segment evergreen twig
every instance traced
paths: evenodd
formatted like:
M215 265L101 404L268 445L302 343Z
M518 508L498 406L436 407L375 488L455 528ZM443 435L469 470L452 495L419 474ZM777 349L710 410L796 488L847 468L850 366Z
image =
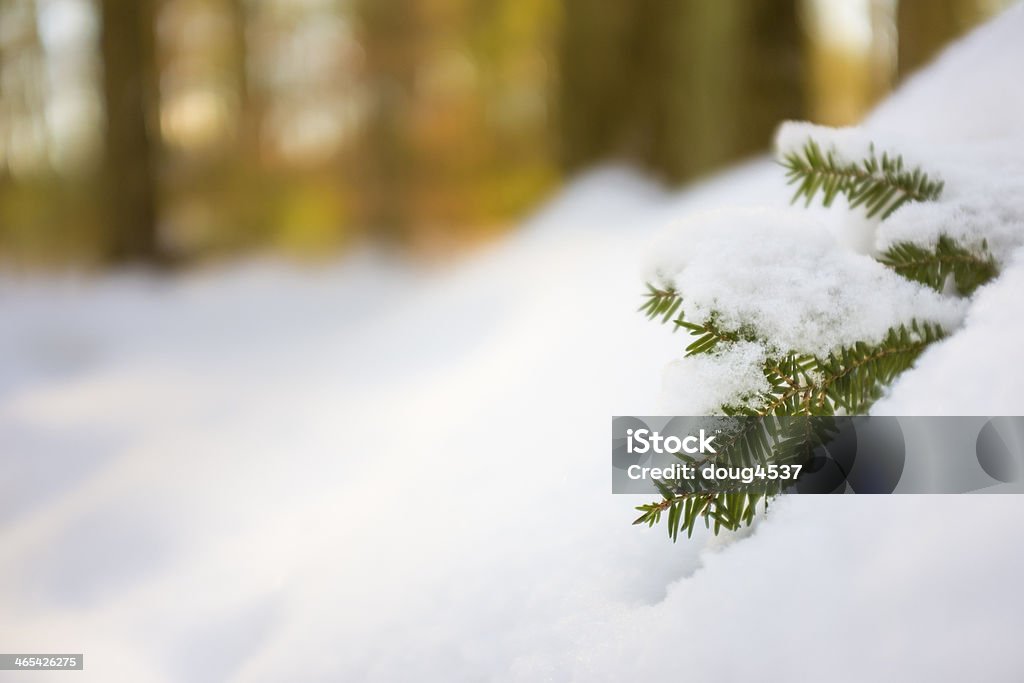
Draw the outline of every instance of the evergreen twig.
M687 329L696 339L685 348L685 355L690 356L710 352L721 342L734 342L742 340L753 340L757 338L752 331L746 328L736 331L723 329L718 323L718 316L713 314L705 321L701 323L695 323L686 320L681 311L680 316L674 321L677 326Z
M830 416L841 410L847 414L864 414L881 395L883 389L912 364L926 347L945 336L939 325L915 321L892 328L879 344L858 343L840 349L823 358L795 353L767 360L761 369L770 387L749 405L721 407L727 415L759 416L765 419L742 421L743 428L720 439L717 458L739 465L772 462L798 462L818 445L827 441L830 422L818 423L811 420L790 421L781 429L776 420L797 416ZM781 485L760 483L752 486L733 486L727 491L708 491L676 483L659 482L662 500L636 507L642 513L633 523L654 526L661 520L662 512L668 510L668 533L674 542L683 528L691 535L696 518L703 517L708 527L713 522L716 535L723 528L731 531L751 523L757 501L763 498L766 508L769 499L781 491Z
M638 310L644 314L647 318L652 320L660 318L663 323L670 322L679 310L682 303L682 297L673 286L656 287L648 282L646 286L645 300Z
M801 150L786 153L781 162L787 170L787 184L799 184L791 201L804 199L807 206L820 191L825 207L830 206L840 193L846 196L852 209L863 205L869 218L880 215L883 220L908 201L925 201L938 199L943 189L943 183L930 177L919 168L906 170L902 156L891 156L884 152L879 159L872 147L868 157L859 162L847 162L839 160L834 149L824 151L816 141L810 139Z
M941 292L951 275L960 294L967 296L996 276L998 272L995 260L988 249L987 241L982 241L980 248L972 249L961 246L947 235L941 235L933 250L907 241L892 244L877 260L891 267L902 276L924 284Z

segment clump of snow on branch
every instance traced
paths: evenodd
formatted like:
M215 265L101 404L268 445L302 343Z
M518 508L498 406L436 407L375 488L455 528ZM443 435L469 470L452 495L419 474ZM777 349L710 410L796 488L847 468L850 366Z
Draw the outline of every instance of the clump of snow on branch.
M831 127L800 121L788 121L781 124L775 136L774 149L777 159L792 153L799 153L809 141L818 143L824 152L831 153L837 161L856 165L873 153L877 155L899 153L912 166L921 163L913 149L908 151L902 142L882 136L873 136L860 127Z
M890 328L916 320L936 323L947 328L959 325L965 306L962 301L942 295L919 284L906 280L875 260L842 247L819 222L795 209L745 209L715 211L694 215L672 226L658 249L657 281L674 286L681 293L686 320L700 324L712 319L724 330L747 328L773 352L803 352L821 356L859 341L879 343ZM721 382L733 382L731 366L722 366ZM701 390L719 393L718 387L705 385Z
M998 262L1005 263L1016 248L1024 243L1024 138L1014 137L996 144L954 145L937 148L927 166L947 180L946 189L941 197L934 202L905 205L879 225L876 241L879 252L898 242L908 242L927 247L933 247L941 236L949 237L966 247L980 247L983 242Z
M673 361L665 370L663 377L663 395L664 409L676 415L699 415L712 414L725 404L739 404L744 396L752 391L765 392L770 388L761 369L767 357L762 344L751 342L739 342L715 350L711 353Z
M1020 248L1009 260L1002 277L979 289L971 303L963 328L950 338L926 351L919 360L916 368L903 375L893 387L891 393L873 407L872 413L887 415L943 414L1018 415L1024 412L1023 377L1017 360L1024 345L1024 318L1021 307L1021 294L1024 290L1024 248Z

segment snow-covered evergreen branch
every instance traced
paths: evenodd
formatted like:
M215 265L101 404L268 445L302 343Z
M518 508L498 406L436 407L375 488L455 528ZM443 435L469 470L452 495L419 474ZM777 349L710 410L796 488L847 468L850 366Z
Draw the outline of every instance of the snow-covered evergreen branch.
M918 318L889 328L881 338L845 343L821 353L782 348L744 321L723 326L720 312L703 307L703 319L688 320L683 312L686 296L671 283L658 286L649 285L642 311L651 319L672 320L696 338L685 348L685 356L722 357L730 348L753 343L763 349L759 386L740 396L740 401L719 406L719 412L733 416L752 416L764 419L740 421L741 430L719 438L724 447L715 459L748 463L799 461L828 439L832 416L864 414L901 373L910 368L927 347L947 335L942 325ZM790 183L800 183L794 200L802 198L808 203L821 193L825 206L830 206L838 195L845 195L852 208L863 206L869 217L880 216L883 220L905 203L937 200L944 185L919 168L907 169L901 156L875 155L873 146L864 160L846 162L811 138L796 152L786 153L782 159ZM636 508L642 513L633 524L656 525L665 513L669 535L674 541L682 530L691 535L697 519L703 518L708 528L733 530L753 521L755 506L781 492L780 483L732 486L727 490L706 487L705 482L659 482L662 499ZM973 249L943 235L932 249L906 241L893 244L876 259L902 277L942 291L951 277L962 295L968 295L997 274L997 266L985 243ZM802 416L802 421L792 422L793 416Z

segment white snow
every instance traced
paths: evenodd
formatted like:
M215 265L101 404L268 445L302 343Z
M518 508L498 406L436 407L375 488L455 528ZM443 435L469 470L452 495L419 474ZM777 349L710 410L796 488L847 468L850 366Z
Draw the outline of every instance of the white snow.
M799 154L809 142L817 142L822 151L830 152L837 161L848 164L859 162L873 152L879 155L886 152L890 152L898 147L873 137L861 127L857 126L836 128L799 121L786 121L780 125L775 135L774 146L775 156L780 159L790 154ZM906 157L907 151L900 147L900 152Z
M762 370L766 355L765 348L759 343L741 341L734 344L722 345L708 353L673 361L668 365L663 374L661 413L682 416L716 414L722 405L737 405L743 397L751 392L767 391L769 387Z
M1021 27L1024 22L1024 4L1017 2L998 17L942 52L932 65L916 74L903 86L879 105L863 124L866 129L899 141L996 142L1021 135L1021 114L1024 110L1024 91L1019 87L1020 69L1024 62L1024 43L1021 39Z
M1024 606L1019 584L1024 564L1018 529L1024 503L1012 496L789 498L777 502L751 535L669 543L663 530L630 527L635 497L609 495L607 434L611 414L657 414L662 370L678 357L688 338L638 316L644 255L656 231L682 214L721 206L785 204L778 166L760 161L675 197L615 168L583 178L516 236L449 269L417 269L366 254L312 272L261 262L169 280L126 274L95 279L0 280L0 650L85 652L85 672L7 676L12 681L250 682L277 681L609 681L679 677L689 680L1017 681ZM1004 274L970 300L965 325L900 380L878 412L1024 413L1020 393L1024 256L1007 257ZM1017 76L1024 16L1019 8L970 39L881 109L871 122L897 135L934 135L936 156L948 137L967 142L1018 131L1024 119ZM819 235L793 235L800 245L861 285L877 277L864 259ZM935 305L936 316L949 314L943 301L865 303L879 320ZM706 391L701 368L674 368L695 379L673 385L685 394ZM761 350L747 346L727 360L732 370L748 372ZM806 220L829 222L825 211L811 211Z
M997 262L1004 264L1016 248L1024 244L1024 137L1009 137L997 143L950 144L937 150L927 168L933 168L946 182L946 190L937 202L906 204L880 225L876 243L880 252L894 242L906 241L932 247L942 235L951 237L961 244L976 248L984 243Z

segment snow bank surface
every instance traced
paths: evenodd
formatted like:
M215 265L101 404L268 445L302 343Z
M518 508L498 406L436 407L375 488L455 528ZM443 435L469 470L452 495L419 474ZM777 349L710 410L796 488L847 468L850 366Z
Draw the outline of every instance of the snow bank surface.
M681 215L728 204L786 204L778 167L758 162L675 198L619 169L589 175L511 240L445 273L417 271L368 255L312 273L259 263L170 282L125 275L90 281L0 281L0 643L5 651L85 652L86 668L75 680L148 682L409 681L608 681L661 679L668 672L694 680L1019 680L1018 640L1024 624L1019 578L1024 570L1017 528L1024 506L1016 497L791 498L778 503L751 535L668 544L663 531L630 528L634 497L609 495L606 437L612 413L658 413L659 373L678 353L684 339L636 315L647 239ZM961 331L931 351L896 387L884 406L896 412L1024 413L1015 350L1024 347L1021 319L1024 256L1007 257L1003 277L975 294ZM881 110L868 127L933 135L937 162L946 138L973 144L988 128L1007 136L1023 124L1024 107L966 110L959 89L1016 107L1024 15L1019 9L974 36ZM893 283L821 236L795 235L837 272L822 277L878 286L893 302L863 302L878 326L913 309L960 316L956 307ZM707 368L673 366L690 377L675 388L701 399ZM841 243L861 226L832 221L838 212L811 212ZM746 348L728 361L737 374L757 362L759 349ZM708 283L707 298L737 296L741 282ZM834 343L846 328L813 321L824 336L804 343ZM65 681L68 674L38 672L3 680ZM965 64L986 64L965 80Z

